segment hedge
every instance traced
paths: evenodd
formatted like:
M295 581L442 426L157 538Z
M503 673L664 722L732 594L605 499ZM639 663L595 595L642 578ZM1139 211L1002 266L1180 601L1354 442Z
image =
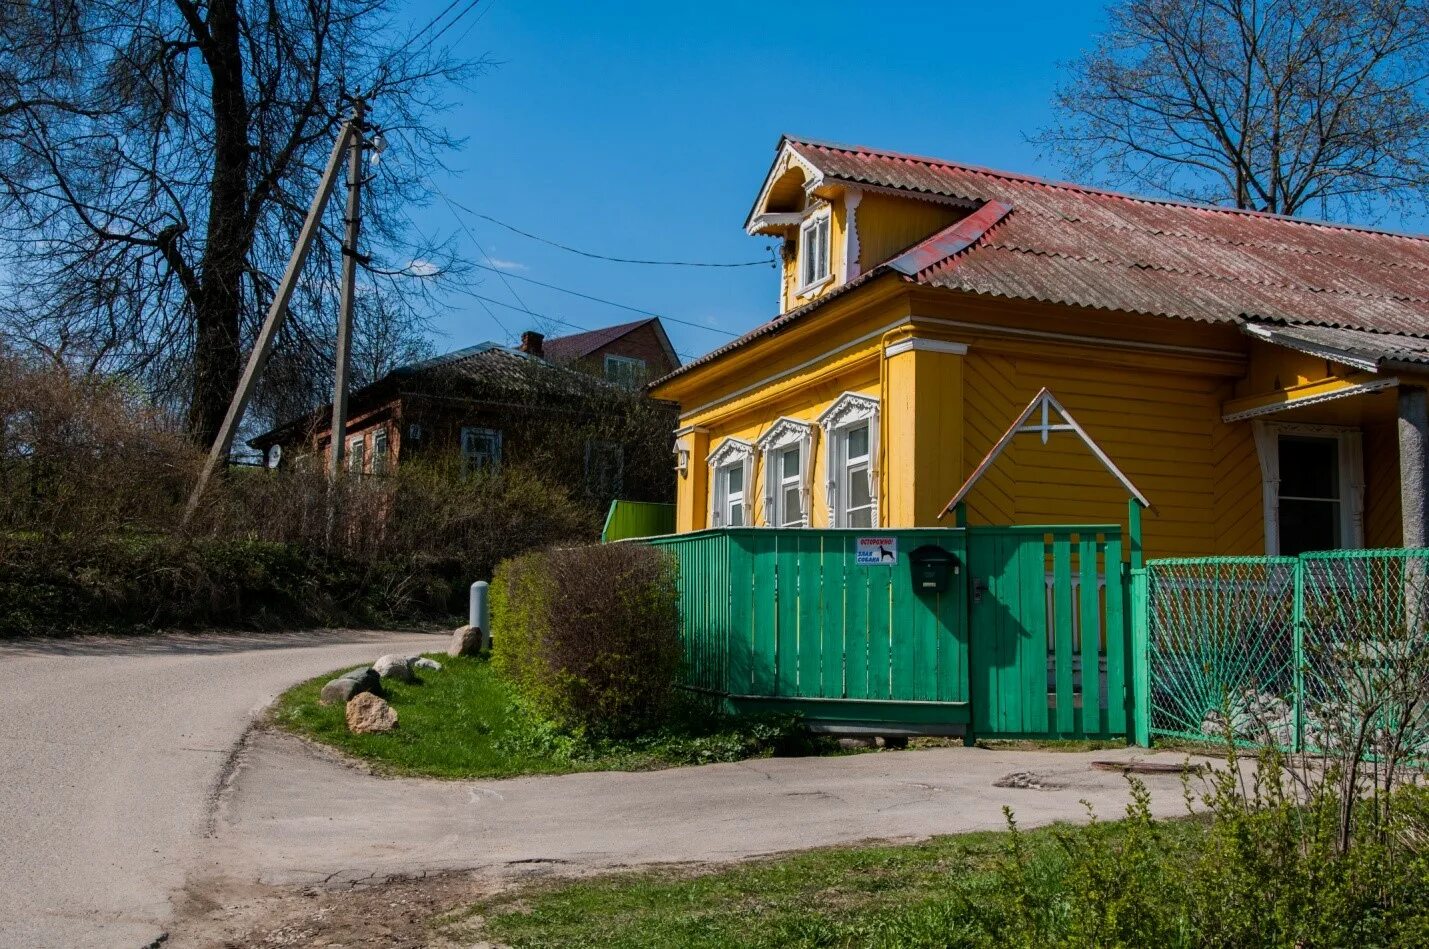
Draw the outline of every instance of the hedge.
M613 544L532 552L503 562L497 569L492 589L493 661L535 711L559 725L614 736L631 735L658 723L669 707L681 658L676 565L667 553L637 544Z

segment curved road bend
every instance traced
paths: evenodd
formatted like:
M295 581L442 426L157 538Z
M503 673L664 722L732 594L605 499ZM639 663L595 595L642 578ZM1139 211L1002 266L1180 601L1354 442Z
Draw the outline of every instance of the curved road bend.
M167 930L173 892L180 888L206 846L211 799L236 746L253 716L291 684L332 669L370 662L387 651L441 650L446 639L434 634L363 631L321 631L277 634L189 634L134 638L88 638L0 643L0 751L4 761L0 801L0 947L141 947Z

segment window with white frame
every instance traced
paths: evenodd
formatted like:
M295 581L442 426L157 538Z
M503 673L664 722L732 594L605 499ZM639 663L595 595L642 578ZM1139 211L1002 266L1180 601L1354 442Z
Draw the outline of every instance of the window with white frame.
M799 250L800 290L806 290L822 283L830 277L831 235L831 218L828 209L812 214L801 226Z
M365 437L357 436L349 440L347 451L347 468L349 472L360 474L365 471Z
M810 473L812 460L812 440L814 428L811 424L790 418L779 418L756 443L762 454L764 490L764 521L768 526L785 527L807 527L809 522Z
M710 527L743 527L752 523L749 500L751 496L753 445L740 439L728 438L707 459L710 471Z
M827 498L831 526L845 528L871 528L879 526L878 494L879 478L878 458L879 404L876 399L850 392L841 396L819 419L826 438Z
M460 434L461 442L460 448L464 472L496 466L500 462L502 441L501 432L495 429L476 427L463 427Z
M874 508L871 477L870 428L868 421L840 430L837 437L841 448L842 462L838 475L840 482L838 487L839 503L838 515L843 526L854 528L869 528L873 526Z
M388 434L385 428L379 428L373 435L372 470L374 474L386 474L388 469L388 458L389 450Z
M1265 534L1267 554L1291 556L1309 551L1362 548L1363 544L1364 481L1361 436L1357 429L1293 423L1256 422L1255 435L1263 476Z
M640 388L647 380L647 365L645 360L635 357L607 354L604 358L604 374L607 381L631 389Z

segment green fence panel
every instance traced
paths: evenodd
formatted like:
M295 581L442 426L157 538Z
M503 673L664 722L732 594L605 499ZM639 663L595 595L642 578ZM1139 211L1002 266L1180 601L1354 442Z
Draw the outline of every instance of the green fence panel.
M1128 696L1132 693L1130 678L1134 674L1128 660L1131 654L1128 605L1129 575L1122 560L1123 546L1121 538L1112 535L1105 540L1103 557L1105 584L1104 630L1105 638L1107 707L1106 729L1109 734L1121 735L1129 732L1127 713Z
M1072 620L1071 547L1071 536L1054 536L1052 542L1053 582L1052 590L1053 610L1053 626L1052 637L1054 642L1056 730L1064 734L1074 733L1077 729L1074 695L1074 666L1075 656Z
M846 574L847 538L836 535L821 536L819 564L822 583L820 590L818 651L820 659L820 674L818 695L827 698L841 698L845 696L844 679L846 666L844 628L848 590Z
M1104 548L1095 534L1081 534L1079 538L1077 553L1078 584L1077 597L1081 668L1080 679L1081 715L1076 727L1082 733L1099 734L1109 731L1107 717L1103 710L1103 704L1110 704L1103 692L1100 659L1104 640L1098 565L1099 550ZM1106 574L1108 585L1114 581L1116 563ZM1113 681L1108 663L1107 684Z
M798 579L796 645L798 696L820 697L822 693L821 664L823 641L823 602L826 589L822 572L822 538L818 533L798 532L793 537Z
M613 500L609 508L601 536L602 543L609 543L629 539L654 537L673 534L675 529L675 504Z
M736 708L791 708L819 720L878 722L917 728L961 726L968 722L968 646L966 604L959 576L949 591L935 595L914 589L906 553L925 542L938 542L965 561L963 531L954 529L879 532L895 541L901 553L897 565L855 566L858 531L742 528L649 539L649 543L670 551L680 561L682 618L691 685L726 694Z

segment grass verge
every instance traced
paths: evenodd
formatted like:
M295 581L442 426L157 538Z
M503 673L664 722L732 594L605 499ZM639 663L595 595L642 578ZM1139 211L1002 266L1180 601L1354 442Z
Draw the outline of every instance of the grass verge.
M711 873L694 874L667 868L618 874L572 883L544 884L518 888L439 921L438 928L458 941L484 940L521 949L570 946L659 947L961 946L987 944L967 926L967 912L983 900L997 899L1008 858L1009 833L983 832L938 838L919 844L825 849L744 864ZM1056 837L1067 833L1109 844L1125 835L1120 822L1073 828L1062 825L1019 834L1035 874L1052 869L1063 846ZM1161 825L1179 849L1200 838L1199 822L1178 821Z
M383 682L388 699L399 714L399 728L387 734L351 734L347 729L342 705L323 706L317 701L322 685L345 669L320 676L285 691L274 707L271 720L283 728L341 750L390 773L443 778L490 778L600 770L640 770L772 756L836 753L836 744L809 736L796 719L787 716L737 719L722 716L695 702L684 703L664 725L644 735L623 739L605 739L559 728L522 707L510 686L485 659L431 654L444 665L440 672L423 671L419 683Z

